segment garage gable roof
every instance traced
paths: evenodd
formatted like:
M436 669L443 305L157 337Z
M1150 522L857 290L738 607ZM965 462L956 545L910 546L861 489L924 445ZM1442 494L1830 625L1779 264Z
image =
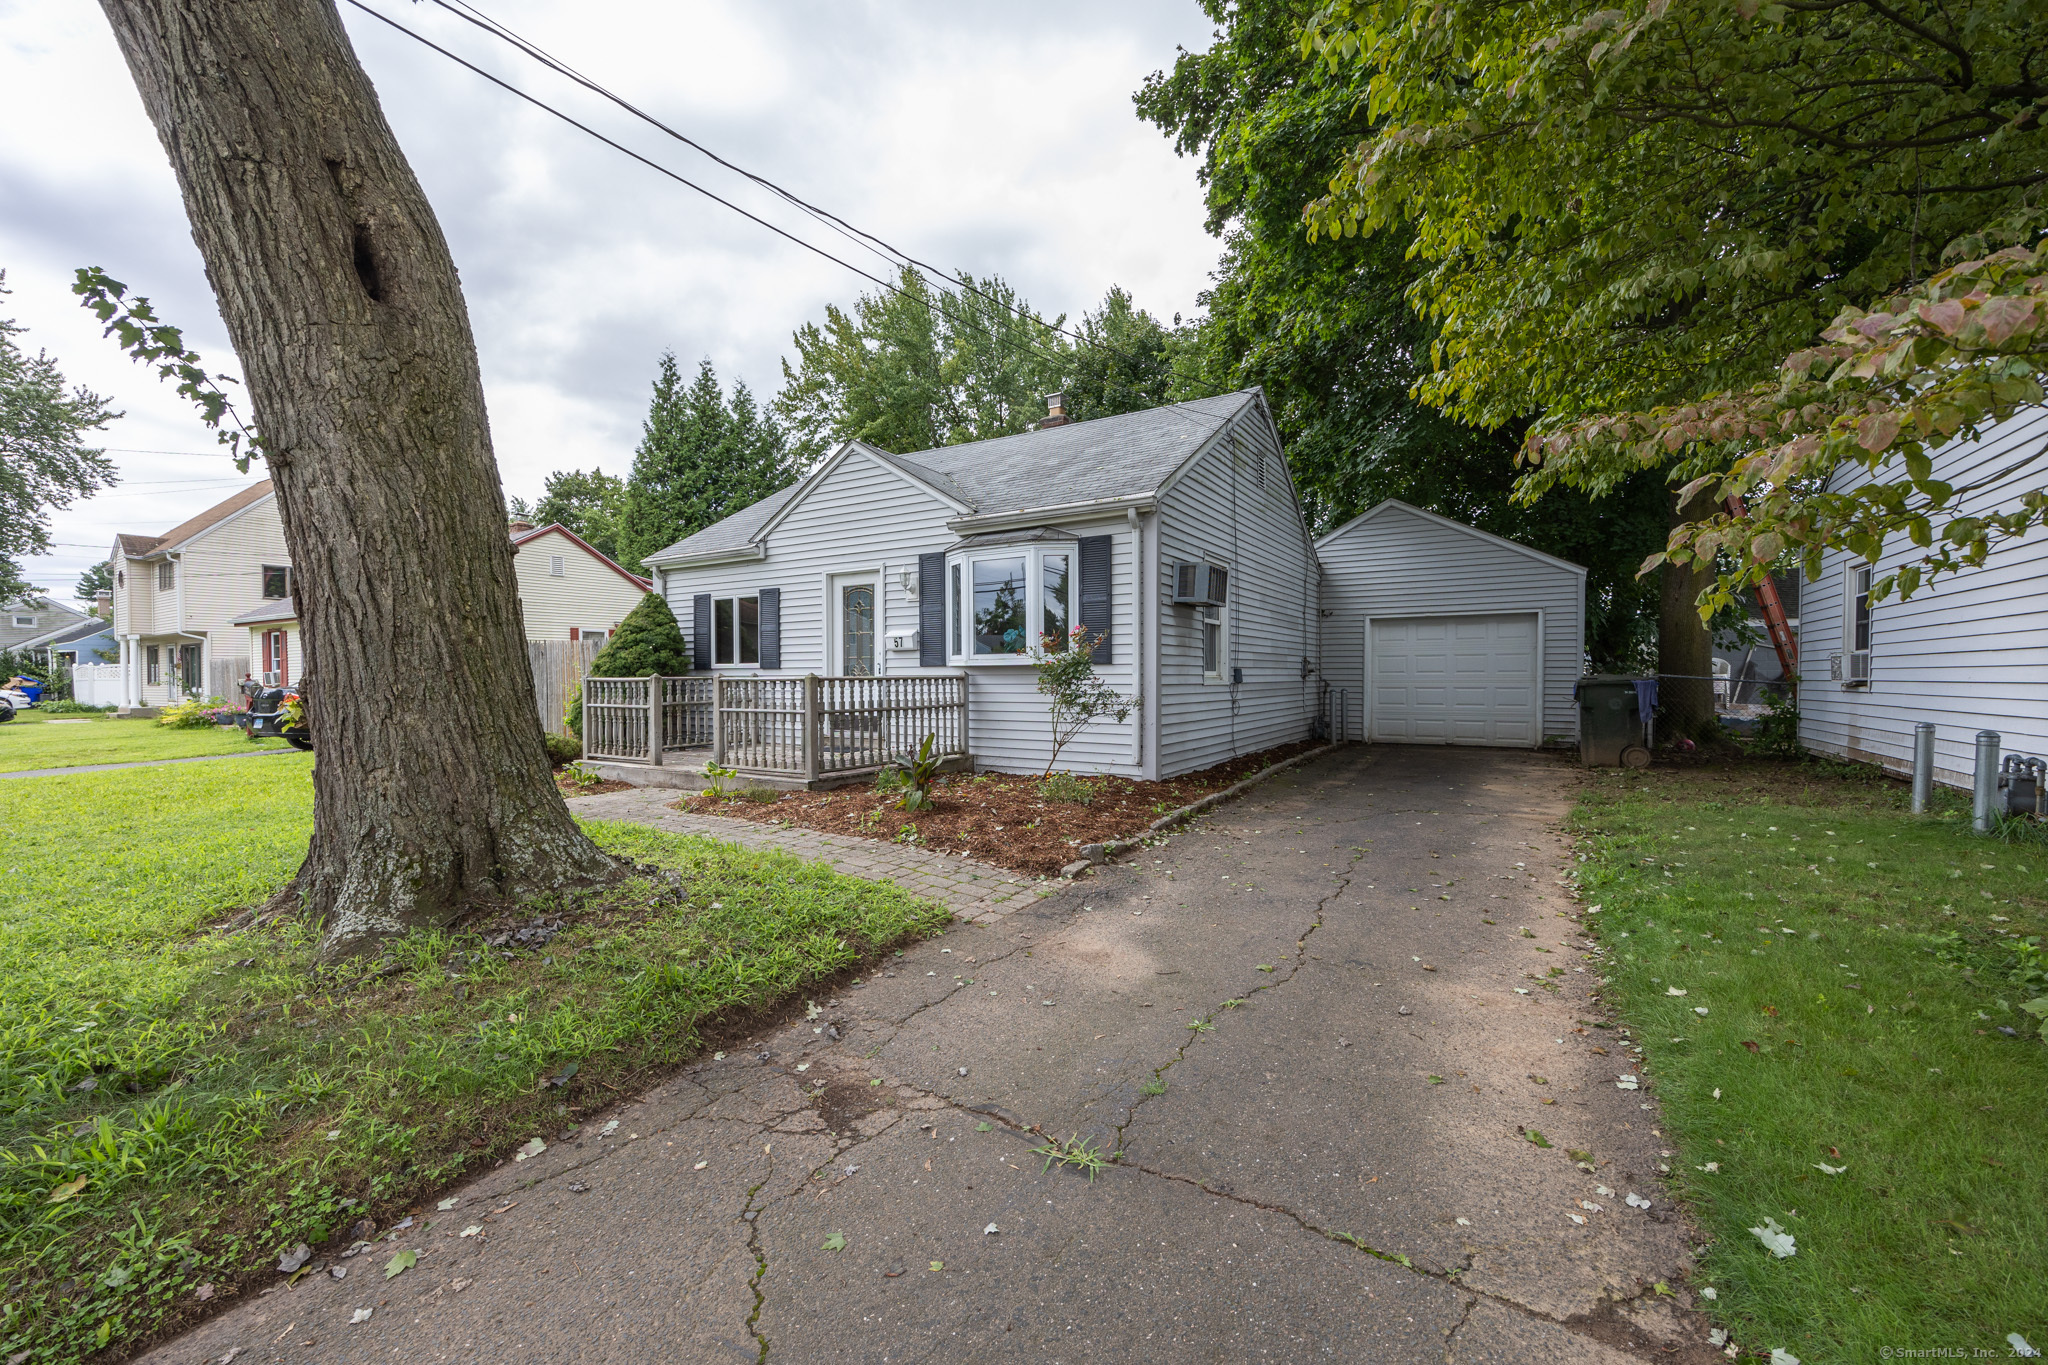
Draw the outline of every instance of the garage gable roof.
M1583 577L1589 572L1585 567L1535 549L1519 542L1484 531L1478 528L1392 498L1385 500L1316 540L1315 545L1319 550L1369 521L1390 512L1405 513L1417 518L1511 550L1550 566L1567 570Z

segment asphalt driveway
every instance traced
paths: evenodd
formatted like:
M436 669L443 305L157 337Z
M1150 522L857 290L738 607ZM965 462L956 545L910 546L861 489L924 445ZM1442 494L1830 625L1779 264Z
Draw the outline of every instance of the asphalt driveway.
M1658 1178L1666 1153L1649 1093L1614 1085L1630 1067L1619 1031L1595 1027L1597 975L1580 953L1558 834L1574 775L1568 765L1521 752L1353 747L1280 776L1164 845L987 926L960 926L828 1001L820 1014L698 1063L667 1085L458 1190L460 1203L329 1272L247 1302L145 1358L153 1362L640 1361L1602 1361L1706 1358L1703 1330L1656 1283L1677 1283L1687 1266L1687 1238ZM1120 1156L1093 1176L1031 1152L1050 1137ZM417 1265L387 1282L382 1268L396 1249L418 1250Z

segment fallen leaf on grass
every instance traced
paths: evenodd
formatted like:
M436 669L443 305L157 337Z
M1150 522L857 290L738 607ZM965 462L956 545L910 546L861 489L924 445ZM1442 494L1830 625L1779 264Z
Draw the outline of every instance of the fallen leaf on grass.
M1760 1050L1758 1044L1751 1040L1742 1040L1741 1046L1752 1054L1758 1053Z
M194 1296L198 1301L203 1302L210 1300L215 1294L214 1286L210 1283L203 1283L195 1288Z
M1815 1163L1816 1168L1831 1176L1839 1175L1847 1169L1846 1165L1842 1166L1830 1166L1823 1163Z
M1801 1365L1800 1359L1781 1348L1774 1347L1771 1352L1770 1359L1770 1365Z
M82 1192L89 1182L89 1175L80 1175L75 1179L55 1187L48 1197L48 1203L59 1203L67 1201Z
M839 1251L844 1250L847 1244L845 1235L840 1232L833 1232L827 1236L821 1246L821 1250L832 1251Z
M1676 987L1668 987L1666 992L1667 996L1678 997L1686 996L1689 992L1685 989Z
M1783 1259L1796 1255L1795 1237L1778 1225L1774 1219L1766 1217L1762 1226L1749 1229L1776 1258Z
M385 1277L390 1280L416 1265L418 1257L417 1250L408 1249L396 1253L387 1263L385 1269Z

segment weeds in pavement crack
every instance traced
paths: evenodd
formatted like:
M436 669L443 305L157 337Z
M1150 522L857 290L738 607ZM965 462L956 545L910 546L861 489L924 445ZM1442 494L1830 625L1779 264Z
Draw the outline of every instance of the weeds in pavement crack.
M759 1239L759 1216L762 1210L754 1207L754 1198L768 1181L765 1176L762 1181L749 1188L742 1214L749 1226L748 1249L756 1263L756 1270L748 1284L754 1300L753 1308L746 1321L748 1332L757 1341L757 1365L765 1365L768 1353L768 1342L757 1326L765 1305L765 1298L762 1286L768 1264Z
M1047 1174L1054 1164L1086 1171L1092 1183L1098 1173L1117 1158L1115 1153L1106 1154L1088 1139L1082 1138L1076 1133L1066 1140L1049 1139L1041 1146L1031 1149L1031 1154L1046 1156L1046 1162L1040 1174Z

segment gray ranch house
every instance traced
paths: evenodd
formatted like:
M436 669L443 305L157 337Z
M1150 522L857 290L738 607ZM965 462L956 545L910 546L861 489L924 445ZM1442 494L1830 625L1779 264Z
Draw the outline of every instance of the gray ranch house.
M896 694L965 696L963 746L979 769L1035 773L1048 763L1050 726L1031 651L1085 626L1099 675L1143 704L1125 723L1097 720L1060 756L1065 769L1149 779L1168 777L1309 736L1320 706L1316 555L1265 398L1254 390L1078 423L1059 410L1026 433L899 456L858 441L843 443L798 483L644 559L693 644L696 669L733 683L778 678L955 680L929 689L899 683ZM857 704L826 699L826 714L854 717Z
M585 751L593 760L671 766L666 778L622 766L619 776L689 785L682 770L706 754L777 785L824 785L869 771L934 733L941 752L985 770L1036 773L1048 764L1051 727L1032 652L1083 627L1100 677L1143 704L1123 723L1098 718L1058 758L1067 770L1159 780L1309 737L1532 747L1574 740L1584 634L1584 569L1406 505L1388 501L1316 542L1310 535L1265 397L1255 389L1082 423L1070 422L1057 395L1048 419L1018 435L900 455L855 440L841 445L796 484L644 559L693 645L695 673L666 681L592 679L585 683ZM669 759L651 755L648 738L658 728Z

